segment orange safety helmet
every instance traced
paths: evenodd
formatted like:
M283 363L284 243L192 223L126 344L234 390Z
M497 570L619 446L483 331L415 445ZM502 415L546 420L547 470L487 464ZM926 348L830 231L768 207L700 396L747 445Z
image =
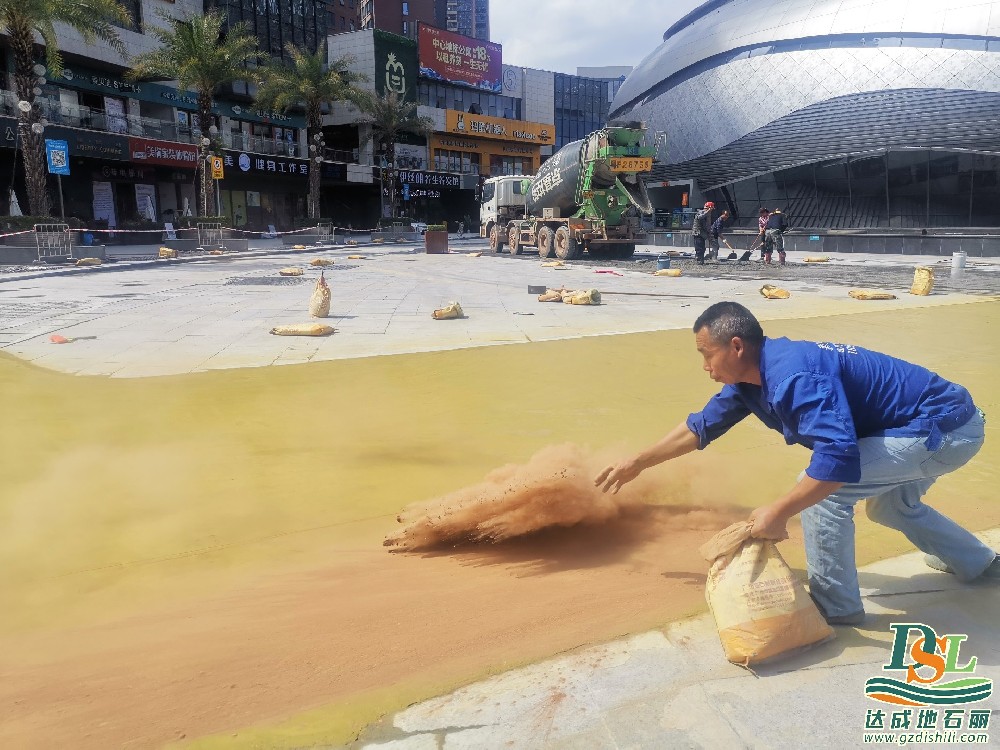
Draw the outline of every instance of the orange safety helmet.
M709 202L706 202L704 208L707 209L714 209L715 207L715 203L711 201L707 201Z

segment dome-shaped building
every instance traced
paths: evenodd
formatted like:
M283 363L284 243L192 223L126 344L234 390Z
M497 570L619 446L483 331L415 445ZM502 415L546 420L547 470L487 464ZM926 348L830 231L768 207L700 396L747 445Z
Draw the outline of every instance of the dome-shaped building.
M797 227L1000 227L1000 0L710 0L666 30L663 43L636 68L620 89L612 107L612 118L640 119L663 136L656 176L666 180L694 180L700 192L731 208L742 225L752 225L759 206L784 207Z

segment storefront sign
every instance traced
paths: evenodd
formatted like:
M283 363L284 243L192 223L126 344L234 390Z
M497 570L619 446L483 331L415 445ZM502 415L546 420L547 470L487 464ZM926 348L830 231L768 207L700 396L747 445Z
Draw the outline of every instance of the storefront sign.
M445 188L461 188L461 182L460 176L456 174L435 172L430 172L411 170L403 170L397 172L397 182L400 184L407 184L423 186L429 186Z
M502 92L502 49L501 45L457 34L420 23L419 28L419 58L420 76L497 93Z
M224 179L224 161L223 157L217 156L211 156L210 159L211 177L215 180L219 180Z
M295 177L308 175L310 165L309 161L276 156L265 156L243 152L225 151L222 156L224 167L230 171L230 177L242 174L255 177L267 175L271 176L284 175Z
M459 150L474 151L478 151L483 144L477 141L465 139L454 138L438 135L434 137L434 143L436 148L443 148Z
M63 68L60 75L46 74L50 83L67 88L81 90L163 104L193 111L198 110L198 101L196 92L182 91L162 84L132 82L125 80L123 73L112 73L87 69L81 65ZM234 103L214 100L212 113L245 121L263 122L298 128L305 127L305 116L262 110L249 103ZM109 112L109 115L120 116L125 112Z
M446 129L449 133L544 145L553 145L555 141L555 130L554 125L471 114L454 110L446 110Z
M196 169L198 161L198 148L193 145L133 137L129 137L129 148L132 161L140 163Z
M140 93L145 85L149 85L125 80L121 73L113 73L91 70L76 66L63 68L57 75L50 72L46 74L46 78L52 83L105 94L112 94L120 96L133 96Z
M51 126L46 131L67 141L71 155L91 158L106 159L125 161L129 161L129 150L127 137L100 132Z
M416 102L418 72L417 45L412 40L376 29L374 35L375 89L378 94L396 93L404 102Z
M504 154L515 154L532 156L536 153L536 149L531 146L514 144L505 144L500 148Z
M155 171L153 168L145 167L123 166L105 165L93 171L93 178L97 181L102 181L113 180L119 182L129 182L153 180Z

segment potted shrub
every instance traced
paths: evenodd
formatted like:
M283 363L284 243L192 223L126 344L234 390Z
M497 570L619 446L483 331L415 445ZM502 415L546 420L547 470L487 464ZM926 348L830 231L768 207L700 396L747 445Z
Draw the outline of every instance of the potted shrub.
M424 234L425 252L429 254L444 254L448 252L448 233L446 225L442 224L433 224L428 226Z

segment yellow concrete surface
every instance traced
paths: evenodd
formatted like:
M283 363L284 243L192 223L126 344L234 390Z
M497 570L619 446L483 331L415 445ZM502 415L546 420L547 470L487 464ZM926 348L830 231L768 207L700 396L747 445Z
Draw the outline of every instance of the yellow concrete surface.
M649 444L710 397L717 387L703 374L690 332L681 330L321 363L130 380L66 376L0 356L0 412L5 420L0 445L0 599L0 634L47 629L140 610L150 603L190 597L223 586L237 577L306 562L384 534L403 505L469 485L500 464L523 461L545 445L566 442L631 451ZM988 416L986 447L970 466L937 482L928 500L971 529L1000 525L1000 504L996 499L1000 445L997 435L1000 301L765 323L767 334L855 343L916 361L968 387ZM760 504L788 486L808 459L805 450L786 447L780 436L749 419L712 448L715 472L691 473L690 502ZM859 519L859 565L910 549L905 538ZM802 566L801 549L788 549L791 564Z

